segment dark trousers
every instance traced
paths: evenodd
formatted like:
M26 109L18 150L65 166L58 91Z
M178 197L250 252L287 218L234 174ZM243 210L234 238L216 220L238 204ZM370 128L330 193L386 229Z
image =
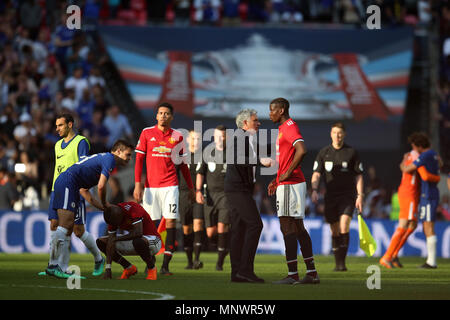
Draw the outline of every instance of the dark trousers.
M231 275L232 279L238 273L242 275L254 275L254 261L260 236L263 226L262 220L254 200L250 193L227 192L226 195L227 204L229 207L231 227L231 244L230 249Z

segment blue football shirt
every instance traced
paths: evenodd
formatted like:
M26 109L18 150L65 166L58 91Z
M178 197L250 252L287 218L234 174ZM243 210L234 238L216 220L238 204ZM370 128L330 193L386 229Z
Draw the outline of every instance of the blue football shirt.
M431 174L439 175L439 167L438 156L435 151L430 149L430 150L424 152L420 154L420 156L412 163L418 168L424 166L428 172L433 173ZM421 180L421 197L432 199L439 199L439 191L437 187L437 183L425 181Z
M97 185L101 174L105 175L108 179L110 174L116 166L114 155L110 153L99 153L90 156L81 158L78 162L71 166L67 171L72 177L74 181L79 188L84 188L89 189L94 186Z

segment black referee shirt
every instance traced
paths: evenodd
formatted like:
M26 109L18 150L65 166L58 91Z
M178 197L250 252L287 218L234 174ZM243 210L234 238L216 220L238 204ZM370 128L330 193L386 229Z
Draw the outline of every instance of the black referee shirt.
M187 164L189 168L191 177L194 186L194 190L196 187L196 175L200 169L201 167L201 162L195 163L194 160L194 153L191 153L191 157L190 162L191 163ZM179 184L179 190L181 191L185 191L189 190L188 186L181 171L179 166L177 166L177 173Z
M214 149L210 159L205 159L205 162L203 162L198 172L199 173L206 177L207 188L209 192L224 192L224 184L227 166L225 162L225 152Z
M313 171L325 176L325 180L327 196L354 195L356 194L356 176L363 173L363 167L358 154L355 149L344 143L341 149L336 149L331 145L327 146L320 150L315 160L314 164Z

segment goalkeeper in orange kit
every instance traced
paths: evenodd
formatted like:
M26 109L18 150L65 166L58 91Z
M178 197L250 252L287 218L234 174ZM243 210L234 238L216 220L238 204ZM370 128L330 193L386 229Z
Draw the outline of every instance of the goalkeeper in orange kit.
M390 244L386 252L380 260L379 263L383 266L390 269L394 267L402 268L403 267L398 258L398 254L410 235L414 232L417 226L418 216L417 205L418 207L420 192L420 180L431 181L439 181L439 176L429 173L422 165L418 170L411 173L403 172L401 182L398 191L398 196L400 209L398 226L391 239ZM404 165L408 165L414 162L419 157L419 153L414 143L414 142L418 134L414 133L408 137L408 142L412 145L412 150L405 154L402 162Z

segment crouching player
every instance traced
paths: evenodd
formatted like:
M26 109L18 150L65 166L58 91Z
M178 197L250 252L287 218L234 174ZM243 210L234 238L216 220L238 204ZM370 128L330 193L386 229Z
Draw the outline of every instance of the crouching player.
M149 215L140 205L134 202L124 202L117 205L112 205L104 210L104 219L108 226L108 235L97 239L97 246L106 256L106 262L104 279L112 279L111 264L112 260L125 268L120 279L127 279L137 273L137 268L124 258L123 255L138 255L143 259L147 266L147 280L157 280L157 269L155 265L156 260L155 256L161 248L161 239L156 227ZM126 231L123 235L121 231Z

